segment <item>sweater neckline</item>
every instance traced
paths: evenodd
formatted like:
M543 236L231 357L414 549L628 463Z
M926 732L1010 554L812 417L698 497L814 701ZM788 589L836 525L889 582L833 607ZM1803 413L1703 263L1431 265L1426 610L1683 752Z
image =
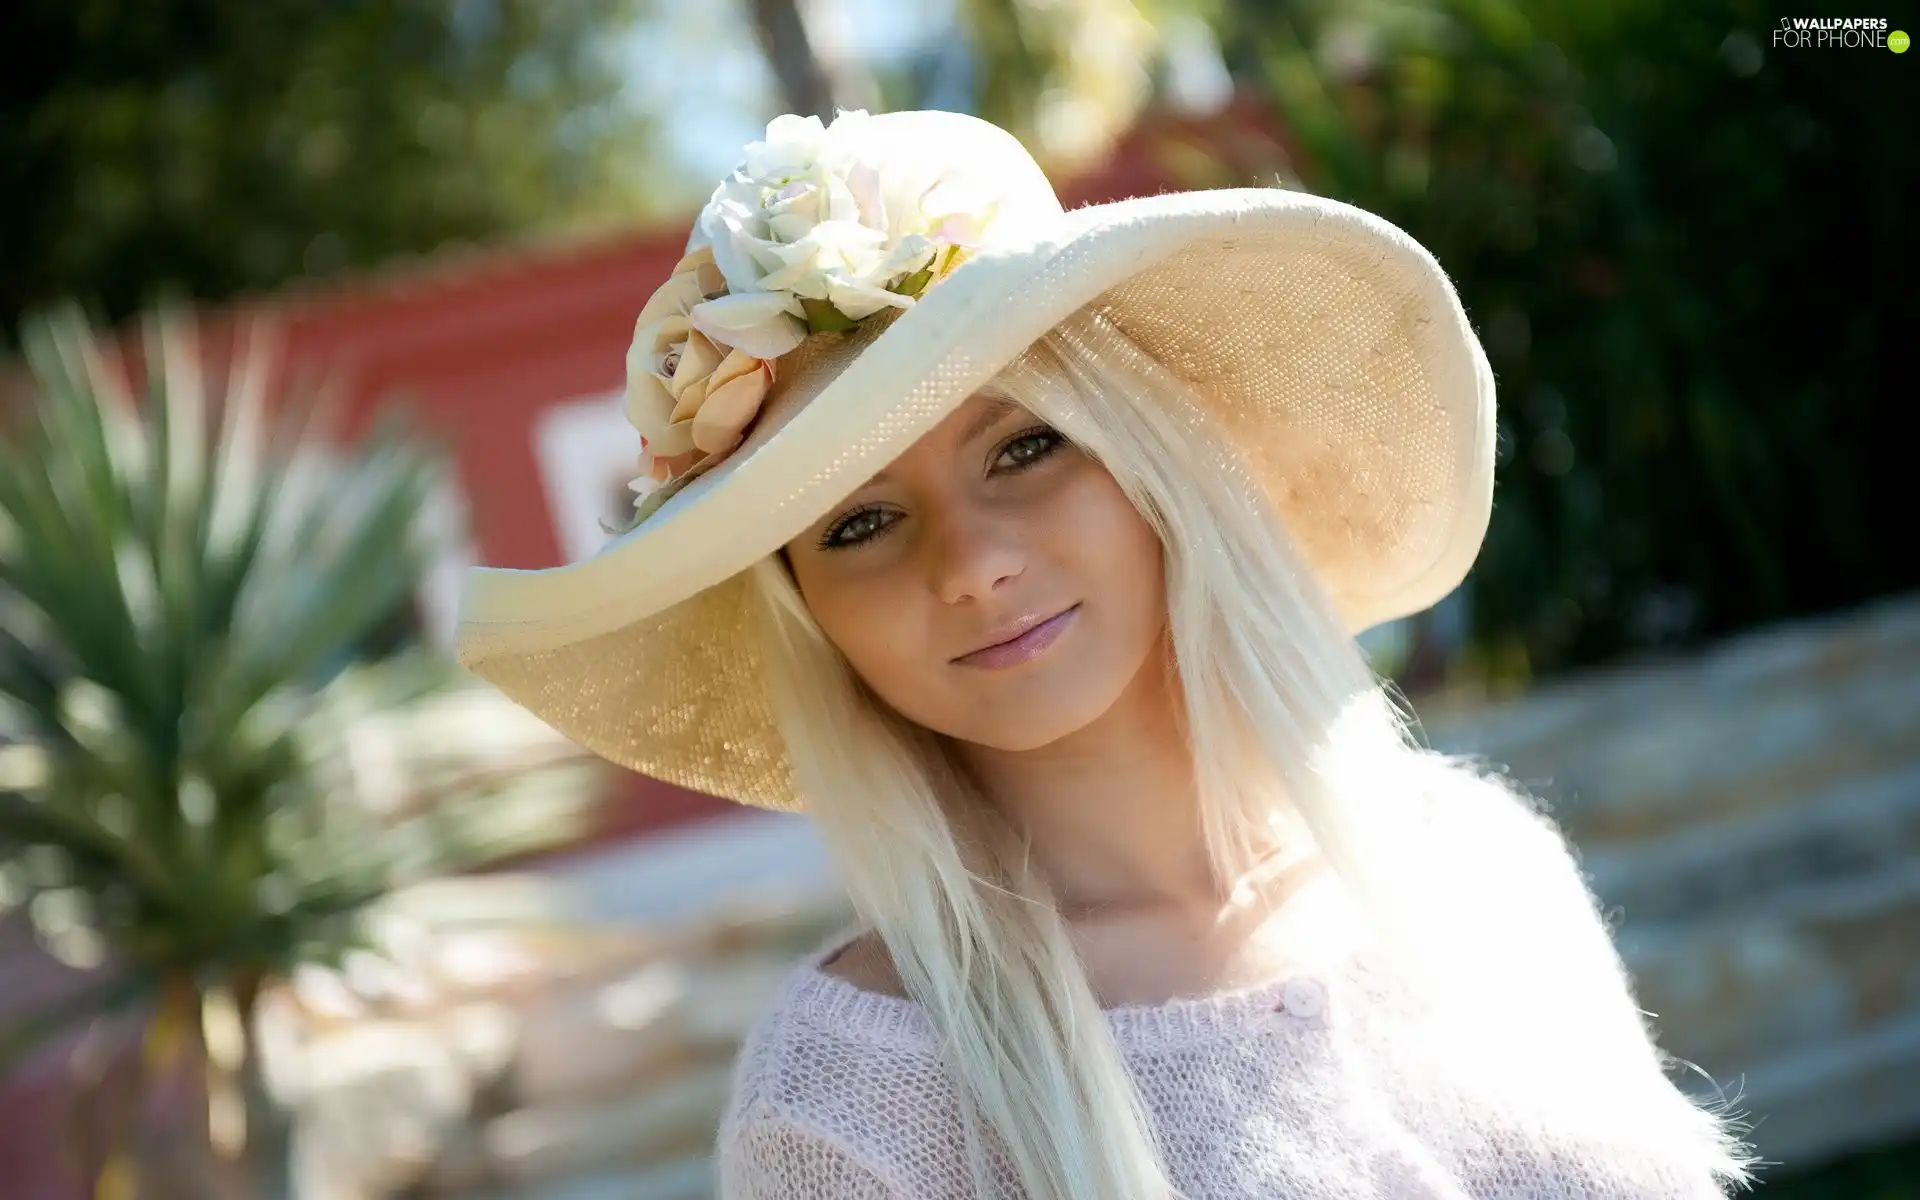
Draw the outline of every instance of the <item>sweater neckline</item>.
M1246 1031L1275 1021L1320 1024L1325 1016L1302 1017L1291 1014L1281 1000L1290 986L1305 978L1330 991L1359 960L1359 948L1351 937L1342 937L1314 951L1304 961L1267 980L1158 1002L1106 1006L1101 1011L1116 1044L1122 1049L1148 1049L1195 1042ZM868 990L826 972L823 964L858 935L858 927L839 930L803 958L788 977L787 999L792 1011L814 1024L868 1041L931 1047L939 1037L930 1015L917 1001Z

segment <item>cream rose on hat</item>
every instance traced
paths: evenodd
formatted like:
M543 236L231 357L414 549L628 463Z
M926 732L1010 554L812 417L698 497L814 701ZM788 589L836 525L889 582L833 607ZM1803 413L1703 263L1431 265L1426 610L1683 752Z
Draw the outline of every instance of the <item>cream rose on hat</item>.
M987 195L935 161L882 153L865 111L847 111L827 126L816 117L781 116L768 124L765 139L747 145L743 164L721 181L697 219L688 252L640 314L629 353L626 415L643 439L639 474L631 481L637 524L678 488L715 464L742 440L775 379L774 360L798 347L813 332L843 332L881 311L908 307L984 238L996 207Z
M685 254L667 283L652 296L638 317L627 361L626 418L641 435L643 471L629 484L636 497L636 515L643 515L668 482L692 477L736 445L757 412L774 380L773 363L716 343L692 325L692 312L710 296L726 290L709 247Z
M460 662L564 734L613 762L686 787L769 808L802 808L777 725L756 631L749 570L829 512L1051 331L1096 328L1114 352L1145 357L1202 405L1231 456L1208 467L1254 481L1345 622L1354 631L1428 607L1461 582L1482 543L1491 509L1495 392L1492 370L1449 278L1427 249L1388 221L1354 206L1293 189L1253 187L1151 195L1066 210L1036 162L1010 133L969 115L933 111L774 120L698 215L685 255L642 312L629 354L628 415L645 439L635 523L588 559L539 571L476 567L467 577L455 646Z

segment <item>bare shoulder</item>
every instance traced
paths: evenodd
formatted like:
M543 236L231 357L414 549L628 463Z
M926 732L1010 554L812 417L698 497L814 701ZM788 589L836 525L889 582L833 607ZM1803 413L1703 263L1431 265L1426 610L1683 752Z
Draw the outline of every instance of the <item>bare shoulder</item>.
M876 932L869 930L858 935L820 965L820 970L827 975L865 991L875 992L901 999L909 998L883 941Z
M824 1042L837 1041L846 1030L824 1026L807 1015L810 1010L793 1002L802 993L789 985L802 979L803 966L795 963L774 994L760 1010L740 1046L729 1112L735 1121L754 1108L757 1097L769 1094L781 1096L786 1105L817 1094L830 1083L809 1067L796 1068L797 1064L818 1062ZM835 939L839 947L814 964L818 972L861 989L905 997L881 939L870 930L851 930Z

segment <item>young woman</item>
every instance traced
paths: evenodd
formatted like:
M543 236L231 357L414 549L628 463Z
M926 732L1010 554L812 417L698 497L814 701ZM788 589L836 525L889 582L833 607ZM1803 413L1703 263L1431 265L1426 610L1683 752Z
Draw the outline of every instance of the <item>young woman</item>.
M716 1149L725 1197L977 1198L1716 1197L1748 1181L1755 1161L1724 1109L1699 1106L1672 1082L1578 867L1556 826L1497 774L1422 748L1353 639L1362 628L1427 607L1460 582L1478 549L1490 511L1493 378L1445 273L1399 229L1349 206L1282 189L1186 193L1063 212L1033 161L1001 130L960 115L844 113L832 125L781 117L714 194L675 273L642 310L629 360L628 414L644 439L634 524L593 559L551 571L478 571L462 609L461 660L545 719L612 761L739 801L813 816L862 919L793 969L744 1046Z

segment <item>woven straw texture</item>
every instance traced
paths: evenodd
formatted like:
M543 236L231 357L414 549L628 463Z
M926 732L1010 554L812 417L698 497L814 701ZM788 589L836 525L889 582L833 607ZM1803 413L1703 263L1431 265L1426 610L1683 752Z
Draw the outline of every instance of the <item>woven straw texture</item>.
M1149 197L1063 213L1042 239L970 261L895 320L868 322L849 334L817 335L780 363L780 384L742 447L592 559L547 571L476 570L464 599L458 645L461 662L589 750L651 776L751 805L801 808L766 698L742 571L800 533L963 402L1046 331L1083 308L1096 312L1201 393L1257 476L1354 631L1429 606L1461 581L1484 535L1490 502L1494 394L1490 369L1450 283L1429 254L1397 228L1362 210L1299 192L1247 189Z

